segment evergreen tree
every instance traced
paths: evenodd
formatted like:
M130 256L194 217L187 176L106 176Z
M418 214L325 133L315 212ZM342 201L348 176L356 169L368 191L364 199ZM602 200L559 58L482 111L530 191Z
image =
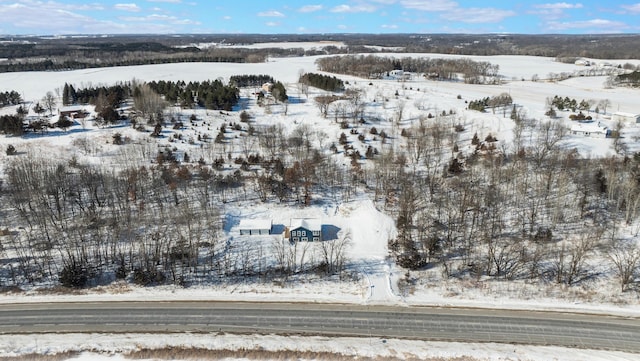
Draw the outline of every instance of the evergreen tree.
M70 97L69 84L65 82L63 89L62 100L63 105L66 106L70 104Z
M274 84L272 91L272 95L273 95L277 102L284 102L288 100L288 97L286 93L286 90L283 84L279 81Z

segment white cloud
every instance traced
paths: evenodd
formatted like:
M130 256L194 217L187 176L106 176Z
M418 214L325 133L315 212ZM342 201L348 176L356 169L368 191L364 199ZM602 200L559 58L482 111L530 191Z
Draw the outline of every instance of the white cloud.
M392 24L383 24L381 27L385 29L397 29L398 27L398 25Z
M331 12L338 13L351 13L368 12L372 12L376 10L377 8L373 5L368 4L364 4L352 6L344 4L341 4L331 9Z
M278 22L266 22L265 25L271 27L275 27L280 26L280 23Z
M233 17L226 15L228 16L223 16L223 20L231 20L232 18Z
M95 34L146 33L167 33L184 32L187 26L199 25L199 22L193 20L164 15L154 15L143 17L120 18L116 20L111 20L100 17L94 17L83 14L82 11L97 10L105 10L105 6L97 3L73 4L51 1L25 0L7 2L0 0L0 19L4 20L2 24L4 33L22 33L56 35L61 34Z
M411 9L426 11L435 12L440 12L449 11L458 8L458 3L454 1L447 0L439 1L404 0L399 2L403 7Z
M299 12L306 13L315 12L323 9L323 5L305 5L298 10Z
M104 5L97 3L73 4L64 3L53 1L49 1L45 2L36 0L24 0L5 5L1 4L7 2L6 0L0 0L0 11L6 8L33 8L34 10L39 9L47 9L48 11L61 10L75 11L90 10L104 10Z
M133 3L123 3L121 4L115 4L114 7L115 9L123 11L135 12L139 12L141 10L139 6L137 4Z
M499 22L508 17L514 16L517 14L513 11L490 8L469 8L467 9L457 9L442 15L443 18L448 20L469 23L494 23Z
M437 1L433 0L403 0L399 2L405 9L417 10L427 12L436 12L441 13L440 17L447 20L468 23L495 23L504 20L505 18L517 15L515 11L491 8L465 8L460 6L456 1L448 0Z
M640 3L635 3L637 4L626 5L622 5L621 7L626 10L633 13L640 13Z
M121 17L118 19L125 21L135 23L142 23L153 24L164 23L174 25L200 25L200 22L189 19L181 19L174 16L159 14L150 14L152 15L142 16Z
M565 10L579 9L583 7L582 3L569 4L571 3L562 2L560 3L553 3L539 4L532 6L537 10L528 11L528 13L536 15L543 17L547 20L556 20L560 18L565 17Z
M146 0L149 2L156 2L167 3L171 3L178 4L182 2L182 0Z
M273 10L269 10L271 11L259 12L257 15L261 17L283 17L286 16L282 13L278 11Z
M598 29L602 32L617 32L622 31L629 28L629 26L623 22L607 20L608 19L593 19L589 20L582 21L560 22L551 22L547 24L547 29L555 31L559 30L582 29L588 29L588 31L593 31L594 29Z
M552 3L540 4L534 5L535 8L542 9L555 9L559 10L568 9L578 9L583 7L584 6L580 3L570 4L571 3L562 2L560 3Z
M79 28L100 23L101 22L69 10L71 6L55 2L44 3L36 1L27 1L19 3L5 4L0 4L0 18L4 19L3 24L5 27L9 25L8 31L14 31L17 29L25 29L28 33L43 34L60 34L79 33ZM85 5L77 7L87 9L89 5ZM41 20L46 18L46 22Z

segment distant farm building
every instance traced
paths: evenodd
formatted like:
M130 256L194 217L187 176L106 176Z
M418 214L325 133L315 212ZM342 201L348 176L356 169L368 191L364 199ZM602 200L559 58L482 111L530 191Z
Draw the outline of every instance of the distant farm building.
M405 72L402 70L393 70L388 73L388 77L391 79L400 80L409 80L412 78L412 74L409 72Z
M322 241L322 225L320 219L292 219L290 223L289 232L289 237L291 242L304 242L313 241L315 242Z
M65 116L71 119L83 119L89 115L89 114L90 113L85 110L84 106L67 106L59 109L59 113L60 117L65 117Z
M579 59L575 61L575 65L582 66L591 66L591 62L589 60L583 59Z
M613 114L612 115L611 120L614 122L619 122L617 121L628 123L640 123L640 114L627 113L621 112L617 112Z
M264 219L242 219L239 225L239 229L240 235L267 235L271 234L272 228L272 220Z
M610 136L611 132L608 128L604 126L599 122L575 122L571 128L571 134L575 135L579 135L587 137L600 138L605 138Z

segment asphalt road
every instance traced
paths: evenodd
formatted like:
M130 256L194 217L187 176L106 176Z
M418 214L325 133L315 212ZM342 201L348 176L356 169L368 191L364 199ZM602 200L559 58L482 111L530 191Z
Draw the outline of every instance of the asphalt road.
M468 342L488 342L558 346L613 350L640 353L640 319L609 316L561 313L474 309L392 307L285 303L200 302L150 302L47 303L43 304L12 304L0 305L0 334L13 334L89 332L221 332L345 336L358 336Z

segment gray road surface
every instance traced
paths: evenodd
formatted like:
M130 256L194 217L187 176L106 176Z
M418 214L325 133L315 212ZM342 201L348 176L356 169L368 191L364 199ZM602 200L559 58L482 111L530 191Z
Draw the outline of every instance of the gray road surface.
M115 302L14 304L0 305L0 334L21 334L65 332L228 332L274 334L361 336L468 342L490 342L602 349L640 353L640 319L598 315L477 309L398 307L281 303L205 302L152 302Z

